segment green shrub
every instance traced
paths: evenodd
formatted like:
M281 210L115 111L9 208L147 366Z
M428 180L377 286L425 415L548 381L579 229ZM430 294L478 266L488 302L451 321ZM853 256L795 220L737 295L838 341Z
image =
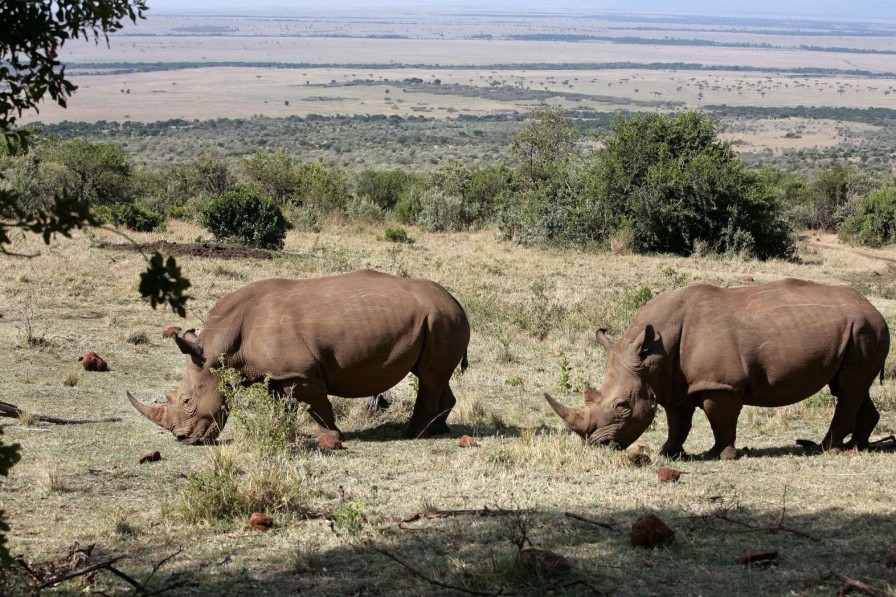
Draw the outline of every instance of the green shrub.
M119 204L100 206L96 211L96 215L104 222L139 232L150 232L160 227L165 219L163 215L133 204L119 203Z
M290 226L279 208L271 200L246 190L227 192L209 201L202 209L201 222L218 240L238 242L247 246L269 249L279 249L283 247L285 235Z
M348 220L352 221L373 222L379 222L383 220L385 215L382 209L367 197L357 196L349 199L346 203L344 209L344 214Z
M760 173L745 169L729 144L720 140L713 120L697 111L676 114L642 113L617 120L603 139L603 146L595 151L593 164L585 176L583 187L587 199L574 202L569 215L591 229L590 238L604 241L627 220L632 227L634 249L640 252L667 252L688 256L699 243L721 253L747 253L759 258L792 257L795 248L793 234L774 189Z
M389 170L385 171L365 170L359 174L356 184L356 196L365 197L381 208L386 209L392 209L398 201L406 189L419 180L416 176L401 170Z
M839 237L846 242L876 247L891 243L896 242L896 186L869 194L858 206L858 213L849 217L841 224Z
M400 226L396 228L387 228L384 233L384 240L395 243L413 244L415 240L409 236L406 230Z

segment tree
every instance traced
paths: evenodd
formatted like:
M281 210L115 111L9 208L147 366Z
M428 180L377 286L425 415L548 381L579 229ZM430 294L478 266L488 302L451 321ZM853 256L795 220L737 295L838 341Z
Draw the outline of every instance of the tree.
M592 205L604 215L594 219L605 224L604 236L614 229L631 228L635 250L645 252L670 252L687 256L699 244L722 253L745 252L760 258L791 257L794 249L792 232L773 189L760 174L745 169L729 144L719 139L715 121L700 112L685 112L674 115L644 113L618 119L602 139L604 146L596 150L585 188Z
M541 188L559 175L566 173L566 167L573 154L578 135L570 118L565 116L561 108L535 109L530 115L530 124L515 136L511 144L511 152L516 163L518 176L523 183L533 189Z
M64 66L58 59L59 51L69 39L81 39L108 42L108 34L122 28L125 19L135 22L143 18L147 8L145 0L31 0L0 3L0 136L5 153L15 154L27 151L30 134L27 129L16 128L19 119L26 110L36 109L46 95L64 108L77 87L67 79ZM46 244L57 234L70 236L71 231L98 223L84 198L61 191L43 206L24 206L15 192L0 189L0 252L7 253L12 233L17 230L41 235ZM148 259L149 268L141 276L140 293L154 307L166 303L181 316L185 316L186 291L190 284L182 275L174 259L155 253Z

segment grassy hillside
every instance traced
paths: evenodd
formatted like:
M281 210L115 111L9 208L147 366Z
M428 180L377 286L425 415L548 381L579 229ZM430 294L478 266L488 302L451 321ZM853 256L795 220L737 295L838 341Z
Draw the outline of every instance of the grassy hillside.
M896 576L883 562L893 549L892 453L805 456L793 439L822 437L832 414L832 398L826 393L782 410L747 408L740 418L738 445L751 451L737 462L691 460L673 463L656 456L667 427L663 415L638 442L652 462L636 468L624 454L588 447L566 430L541 397L547 391L568 405L580 402L583 382L600 383L605 356L592 337L600 325L617 338L639 305L650 295L698 280L729 286L793 277L859 287L892 324L896 319L896 281L888 265L894 250L853 252L829 236L808 235L801 240L801 263L640 256L530 249L494 240L493 230L437 235L409 229L416 242L407 246L383 241L384 227L330 223L318 234L290 232L284 251L272 260L181 258L195 298L185 323L135 300L137 275L145 265L139 255L99 248L106 231L57 243L48 249L28 238L12 248L39 257L0 260L0 337L9 349L0 356L2 397L32 412L74 418L122 417L122 422L75 426L23 425L8 419L4 437L23 445L23 460L0 487L0 505L12 523L11 551L33 562L63 554L71 542L94 543L106 555L127 555L117 566L142 582L162 558L182 550L148 580L153 590L177 585L172 594L441 594L452 584L471 594L559 594L682 595L831 594L842 583L825 578L831 570L893 592ZM410 441L398 439L414 398L411 378L397 386L397 403L378 419L368 418L363 400L333 399L347 449L323 453L314 446L314 425L302 416L295 445L280 455L257 458L236 414L218 446L185 447L141 417L126 403L125 389L148 402L180 382L185 359L161 333L168 324L202 327L202 317L218 297L250 281L268 276L322 276L366 267L440 281L465 305L473 327L469 369L452 383L459 403L449 419L452 436ZM276 526L266 534L248 529L245 515L225 516L208 506L228 488L264 503ZM653 551L630 546L629 525L645 511L654 511L676 531L674 544ZM519 546L544 548L569 558L572 570L557 576L517 562ZM874 438L896 432L896 384L891 374L871 392L883 415ZM767 569L740 566L737 555L753 547L779 550L778 564ZM166 233L135 237L193 242L207 233L195 226L173 221ZM699 412L685 449L699 454L713 443L706 419ZM76 360L86 350L95 350L111 364L109 373L85 373ZM123 592L128 585L106 571L96 577L94 591ZM658 483L657 468L670 465L683 472L679 483ZM161 462L138 465L140 454L160 450ZM478 447L458 448L462 433L477 437ZM67 593L79 590L83 579L62 585Z

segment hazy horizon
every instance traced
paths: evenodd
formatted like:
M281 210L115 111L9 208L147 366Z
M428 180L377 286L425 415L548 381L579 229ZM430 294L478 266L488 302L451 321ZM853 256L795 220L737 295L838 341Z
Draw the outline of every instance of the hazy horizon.
M726 17L797 17L853 20L857 19L896 20L896 0L856 0L849 2L830 0L756 0L746 6L742 1L728 0L678 0L671 2L664 0L566 0L548 3L523 0L488 0L484 2L449 0L413 0L406 2L395 0L376 0L366 3L355 0L329 0L323 8L320 3L306 0L264 2L205 0L148 0L151 14L176 13L191 13L226 14L230 13L275 15L322 14L361 9L365 12L380 10L416 12L435 9L443 11L467 10L486 11L490 10L527 11L543 13L570 11L592 13L610 12L636 14L679 14Z

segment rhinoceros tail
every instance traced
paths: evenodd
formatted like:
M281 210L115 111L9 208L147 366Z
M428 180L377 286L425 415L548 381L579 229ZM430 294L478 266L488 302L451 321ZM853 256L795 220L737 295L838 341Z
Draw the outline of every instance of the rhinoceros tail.
M461 372L465 372L469 365L469 364L467 352L465 349L465 352L463 356L460 364L461 370Z

